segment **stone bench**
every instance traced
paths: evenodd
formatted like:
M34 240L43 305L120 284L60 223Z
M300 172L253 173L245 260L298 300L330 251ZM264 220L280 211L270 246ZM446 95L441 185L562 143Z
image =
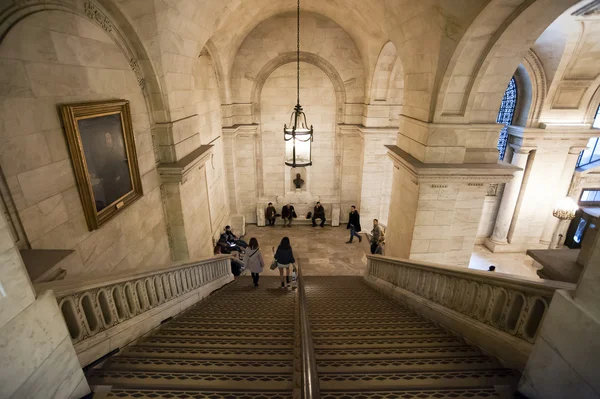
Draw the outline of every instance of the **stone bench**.
M322 205L325 210L326 224L335 227L340 226L340 208L339 204L334 204L322 203ZM293 204L297 216L296 220L295 218L292 224L305 225L313 224L311 219L306 219L306 215L314 210L314 204ZM265 211L267 207L268 203L257 203L257 226L262 227L266 225ZM283 205L276 204L275 207L279 215L281 212ZM282 223L280 217L278 217L277 223Z

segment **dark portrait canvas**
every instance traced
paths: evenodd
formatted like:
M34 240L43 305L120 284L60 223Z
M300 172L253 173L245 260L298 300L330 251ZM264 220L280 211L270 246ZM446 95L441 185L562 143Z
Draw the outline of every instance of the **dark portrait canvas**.
M92 187L96 209L98 212L116 202L132 190L132 182L129 169L125 142L120 114L114 114L77 120L89 176Z

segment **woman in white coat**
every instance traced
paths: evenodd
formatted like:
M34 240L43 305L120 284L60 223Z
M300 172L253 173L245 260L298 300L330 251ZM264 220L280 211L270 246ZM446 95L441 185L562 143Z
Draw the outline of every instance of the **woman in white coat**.
M245 266L251 273L253 281L255 287L258 287L259 275L263 270L264 264L264 260L261 251L260 251L258 242L256 238L252 237L249 242L249 244L244 255L243 262Z

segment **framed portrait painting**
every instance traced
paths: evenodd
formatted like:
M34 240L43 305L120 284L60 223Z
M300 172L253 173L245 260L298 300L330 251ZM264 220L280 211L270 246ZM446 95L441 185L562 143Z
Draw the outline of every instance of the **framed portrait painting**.
M143 195L132 126L129 102L125 100L61 105L60 110L81 199L89 230L96 229L118 214Z

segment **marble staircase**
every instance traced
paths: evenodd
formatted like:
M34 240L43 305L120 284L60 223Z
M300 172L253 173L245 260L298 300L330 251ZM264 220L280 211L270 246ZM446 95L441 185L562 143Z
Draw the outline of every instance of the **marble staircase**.
M297 298L295 289L280 289L277 277L264 277L259 288L251 287L250 278L240 278L139 340L88 373L90 386L97 388L94 398L289 398L298 396L294 349L297 344ZM484 355L480 350L418 314L412 309L384 296L368 285L359 277L316 277L306 277L305 286L322 398L502 398L501 389L514 391L519 376L517 372L503 366L496 358Z

